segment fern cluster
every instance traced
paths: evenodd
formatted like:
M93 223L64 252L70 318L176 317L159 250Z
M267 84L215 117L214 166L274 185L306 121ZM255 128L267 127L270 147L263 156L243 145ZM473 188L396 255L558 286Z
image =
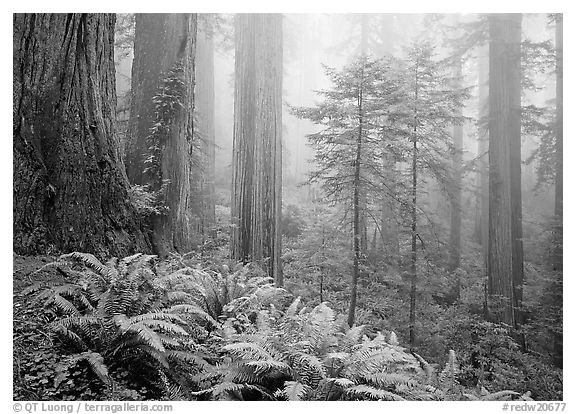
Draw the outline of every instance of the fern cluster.
M459 367L454 351L450 351L444 371L438 372L420 356L401 347L395 334L370 333L365 326L350 327L325 302L313 308L306 307L299 298L293 300L285 290L274 287L271 280L247 265L232 273L207 271L191 264L157 263L155 256L139 254L102 263L93 255L75 252L63 256L38 271L55 266L67 278L67 283L47 286L35 284L22 293L39 292L35 298L42 303L49 316L51 329L60 340L66 354L57 366L54 379L56 389L79 371L91 372L92 377L99 379L104 389L101 394L110 399L160 398L165 399L308 400L392 400L497 399L519 397L518 393L506 391L491 394L483 388L465 389L459 382Z
M152 391L151 396L164 394L173 382L178 382L178 375L174 375L174 366L187 365L187 370L207 364L198 352L203 349L196 339L216 322L198 306L187 303L167 290L161 279L155 275L153 263L155 256L138 254L118 260L114 258L104 264L91 254L74 252L63 256L43 268L56 266L61 272L67 275L68 283L49 286L34 284L23 293L29 294L40 290L35 299L41 301L51 317L50 327L60 340L65 350L71 352L59 365L55 379L56 387L66 378L71 368L81 363L87 363L94 373L106 387L108 393L139 387Z
M364 326L349 329L325 303L312 309L301 307L299 297L283 312L273 306L258 312L255 325L239 334L228 321L222 326L221 335L224 342L222 362L209 367L195 378L206 387L196 395L208 395L216 399L328 400L347 399L371 399L400 400L416 398L424 380L424 375L416 359L397 344L393 336L387 339L380 333L371 339L363 334Z

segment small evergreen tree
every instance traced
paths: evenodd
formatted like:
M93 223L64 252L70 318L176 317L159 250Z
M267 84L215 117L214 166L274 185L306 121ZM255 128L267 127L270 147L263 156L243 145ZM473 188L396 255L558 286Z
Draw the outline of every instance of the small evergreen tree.
M365 219L368 192L376 187L380 188L376 177L381 176L382 156L384 148L382 144L382 123L391 107L401 102L401 87L392 68L392 60L380 61L362 55L340 71L326 67L326 73L333 83L333 89L319 92L325 101L312 108L293 108L294 113L301 118L306 118L323 127L320 132L308 136L311 145L316 152L315 159L317 169L311 173L311 182L320 182L328 200L346 206L346 216L352 216L354 260L348 323L351 327L354 323L358 280L362 259L360 240L362 231L361 226Z
M401 69L404 77L404 104L398 108L396 122L403 125L403 133L411 144L409 152L405 160L408 164L410 186L409 195L409 205L411 236L411 250L410 271L411 277L410 300L410 343L415 344L415 325L417 282L417 243L418 239L424 244L418 232L418 206L417 199L419 182L424 182L431 177L437 180L443 188L451 187L452 175L450 154L454 151L450 130L445 127L449 125L460 125L465 120L460 110L469 94L468 88L456 87L451 71L451 67L444 62L435 59L433 45L428 42L412 45Z

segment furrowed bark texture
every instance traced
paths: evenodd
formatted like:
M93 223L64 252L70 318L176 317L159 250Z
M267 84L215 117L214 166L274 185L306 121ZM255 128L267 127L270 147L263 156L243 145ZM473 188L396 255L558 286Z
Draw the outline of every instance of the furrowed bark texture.
M496 312L498 319L512 326L517 325L519 315L516 310L521 301L522 295L523 268L520 170L521 166L520 151L520 56L521 14L492 14L490 18L489 123L490 144L489 153L490 176L489 181L489 241L488 264L488 294L501 300Z
M136 14L134 59L132 69L132 93L131 114L127 141L127 155L126 159L128 176L133 184L148 185L152 191L160 191L161 201L167 208L167 212L153 216L151 220L152 241L154 252L162 256L171 251L187 252L192 249L197 241L198 221L193 203L194 199L191 155L194 146L193 129L194 89L195 78L194 73L197 19L195 14ZM179 66L178 76L184 85L179 98L180 104L175 106L169 120L167 135L157 144L160 148L160 152L157 170L150 171L150 166L144 161L151 156L151 129L157 120L157 106L153 99L159 93L163 80ZM157 183L164 182L163 188Z
M63 251L81 250L99 255L125 255L135 251L147 251L149 247L128 197L128 183L115 136L114 123L116 101L113 50L115 14L14 14L13 61L14 88L13 101L13 178L14 250L21 254L45 253L52 249Z
M238 14L235 23L236 33L234 130L232 208L232 223L231 251L234 258L243 262L256 261L264 264L270 276L274 278L276 285L283 286L283 281L280 257L281 251L281 231L280 227L281 211L282 163L281 153L282 105L282 17L278 14Z

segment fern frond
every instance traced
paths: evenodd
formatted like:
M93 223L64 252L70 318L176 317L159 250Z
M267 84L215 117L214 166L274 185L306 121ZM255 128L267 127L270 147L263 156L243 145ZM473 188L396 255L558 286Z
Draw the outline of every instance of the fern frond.
M251 359L258 358L258 360L268 360L273 359L271 355L261 346L254 343L245 342L241 343L237 343L224 346L222 349L229 352L233 355L239 357L243 359Z
M190 304L177 304L179 305L174 305L167 309L168 312L172 314L184 314L188 315L197 316L209 322L214 326L218 326L218 322L214 320L211 316L198 306Z
M362 336L363 330L364 332L365 325L360 325L349 329L346 333L339 333L337 334L341 341L341 346L345 351L349 351L352 347L358 343Z
M297 381L286 381L284 385L283 394L289 401L301 401L305 396L311 389L310 387Z
M167 359L164 351L160 351L155 347L147 345L139 344L136 349L143 353L147 355L155 361L161 366L165 369L169 370L170 366Z
M101 275L107 277L105 278L111 279L117 272L113 269L107 267L103 264L93 255L89 253L77 252L71 252L73 253L65 254L60 256L59 260L70 260L77 261L83 263L87 267L92 269Z
M430 383L434 380L433 379L435 372L434 368L423 358L419 355L415 353L411 353L416 359L425 373L427 378L427 382Z
M321 379L326 378L326 369L320 360L316 356L307 354L302 352L294 352L290 356L291 365L297 378L299 378L308 385L315 387Z
M354 385L355 383L349 379L345 378L327 378L326 381L331 382L343 388L346 388Z
M21 295L26 296L35 293L44 288L45 288L46 284L45 282L36 282L34 283L23 290L22 289Z
M60 325L67 328L73 327L83 330L90 326L100 326L102 322L98 317L90 315L85 316L73 316L62 318L52 323L52 326L56 327Z
M171 292L167 292L167 299L169 303L176 303L183 304L187 302L189 303L192 302L195 297L195 296L187 292L181 291L169 291Z
M53 327L54 332L69 340L70 341L81 349L86 349L87 347L85 343L79 335L75 332L69 329L62 325L58 324Z
M177 322L184 325L185 323L183 319L179 316L173 313L160 311L150 312L134 316L129 318L130 323L137 323L146 321L151 320L157 320L172 321Z
M285 317L287 318L291 318L296 316L299 304L300 304L301 298L299 295L294 301L290 304L285 313Z
M281 372L286 372L290 371L290 366L283 362L270 359L271 360L257 361L249 361L244 365L254 368L254 373L257 375L261 375L269 371L275 370Z
M69 315L79 315L80 311L68 300L58 294L54 294L45 304L46 307L53 306L59 310L63 313Z
M208 362L203 358L193 353L185 351L171 350L166 351L166 358L171 359L182 361L193 364L198 366L205 367L208 365Z
M166 351L159 336L154 330L148 327L142 323L135 323L127 325L125 332L131 332L135 333L140 340L151 348L162 353Z
M57 388L67 376L67 370L81 361L85 361L88 363L92 370L103 383L110 386L113 382L108 373L108 369L104 362L104 359L101 354L91 351L87 351L69 356L65 360L58 364L56 370L57 374L54 380L54 386Z
M233 381L245 384L249 383L254 384L263 382L267 379L264 376L258 375L254 372L254 368L241 364L234 363L229 366L229 370L226 372L225 378L230 381Z
M229 398L229 394L233 392L239 392L245 388L245 384L236 383L230 382L223 382L219 384L212 388L212 393L215 398L218 398L223 395Z
M394 385L398 388L400 388L399 386L411 388L412 387L416 387L419 385L418 381L414 378L402 373L393 373L380 372L364 376L363 379L379 387L386 387Z
M79 355L88 362L91 367L93 371L98 377L101 381L108 385L111 384L112 381L108 374L108 370L106 365L105 365L103 356L96 352L88 351L83 353Z
M142 324L147 327L155 330L160 329L164 331L169 333L182 335L186 336L189 334L182 327L171 322L164 320L151 319L147 319L140 322L138 322Z
M367 396L368 397L375 400L402 401L405 401L405 399L398 395L391 392L375 388L370 386L364 385L356 385L345 389L345 392L353 396L363 398Z

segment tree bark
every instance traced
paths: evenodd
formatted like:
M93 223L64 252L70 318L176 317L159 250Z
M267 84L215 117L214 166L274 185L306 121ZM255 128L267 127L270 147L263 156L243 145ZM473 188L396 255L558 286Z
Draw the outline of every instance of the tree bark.
M202 201L201 209L202 213L202 234L204 229L215 221L215 120L214 103L215 99L214 88L214 54L213 35L207 22L198 33L196 76L197 81L195 98L198 117L198 129L201 141L202 177L202 183L201 187Z
M555 187L555 205L554 210L555 228L553 264L553 269L559 271L563 271L563 14L556 14L555 38L556 46L556 115L556 140Z
M484 46L480 49L479 56L479 102L478 100L479 128L478 146L477 157L478 161L477 186L478 190L476 211L475 228L475 233L477 241L481 244L485 268L487 269L488 251L488 192L488 148L489 136L488 132L489 128L488 99L488 85L489 81L488 76L488 46Z
M413 346L416 344L416 311L417 289L417 196L417 185L418 173L417 169L418 153L418 141L417 137L418 129L418 118L417 105L419 97L419 91L418 87L419 83L418 74L420 69L417 61L415 67L415 77L414 82L415 88L414 105L414 122L412 142L411 185L412 204L411 205L411 261L410 265L411 275L410 300L409 319L409 335L410 345Z
M195 14L136 14L134 59L132 69L132 92L131 115L127 140L127 170L129 179L133 184L146 185L157 194L159 200L167 209L166 213L154 215L151 220L153 249L157 254L164 256L171 251L185 252L191 250L197 241L198 225L193 203L196 196L193 191L191 153L197 145L193 142L194 76L197 19ZM161 112L154 98L160 94L168 77L179 78L182 90L167 92L177 96L178 102L170 112ZM152 127L160 123L166 132L161 136L154 135ZM149 161L151 156L157 157L152 166ZM152 152L155 145L159 153ZM164 116L159 120L160 112Z
M231 254L237 260L262 262L278 287L283 285L281 259L281 227L282 155L281 137L282 126L282 16L278 14L238 14L235 21L236 35L233 167L232 202L231 211L232 221Z
M418 153L416 132L416 125L414 131L412 154L412 164L411 168L412 182L411 191L412 195L411 214L411 261L410 265L411 273L410 303L409 324L409 331L410 343L413 347L416 342L415 323L416 325L416 307L417 285L417 159ZM418 93L416 88L416 95L415 100L417 103L418 97Z
M490 32L489 109L489 240L488 263L488 293L492 298L500 301L494 312L500 321L515 327L518 321L517 309L520 304L523 274L522 233L521 221L520 152L520 56L521 14L493 14L489 16Z
M362 241L365 228L362 218L364 215L362 211L365 205L362 201L365 200L363 191L361 191L361 172L362 150L363 128L364 113L363 112L363 72L362 74L358 94L358 132L356 140L354 167L353 211L353 246L354 254L353 271L351 285L351 293L348 317L348 324L351 328L355 322L355 314L357 299L357 289L359 274L359 266L362 254Z
M459 267L461 255L461 218L462 211L461 207L462 189L462 162L463 140L463 125L453 125L453 139L454 151L452 159L453 163L453 184L451 193L450 204L451 208L450 241L449 245L450 257L449 269L453 271ZM459 79L462 77L462 61L459 59L456 64L456 77L460 83ZM462 115L462 110L460 109L458 115L460 118Z
M124 255L137 251L147 251L149 246L128 196L128 184L115 135L114 124L116 102L114 56L114 36L115 14L14 14L13 59L14 90L13 99L13 175L14 250L21 254L45 253L52 250L63 251L81 250L99 255Z

